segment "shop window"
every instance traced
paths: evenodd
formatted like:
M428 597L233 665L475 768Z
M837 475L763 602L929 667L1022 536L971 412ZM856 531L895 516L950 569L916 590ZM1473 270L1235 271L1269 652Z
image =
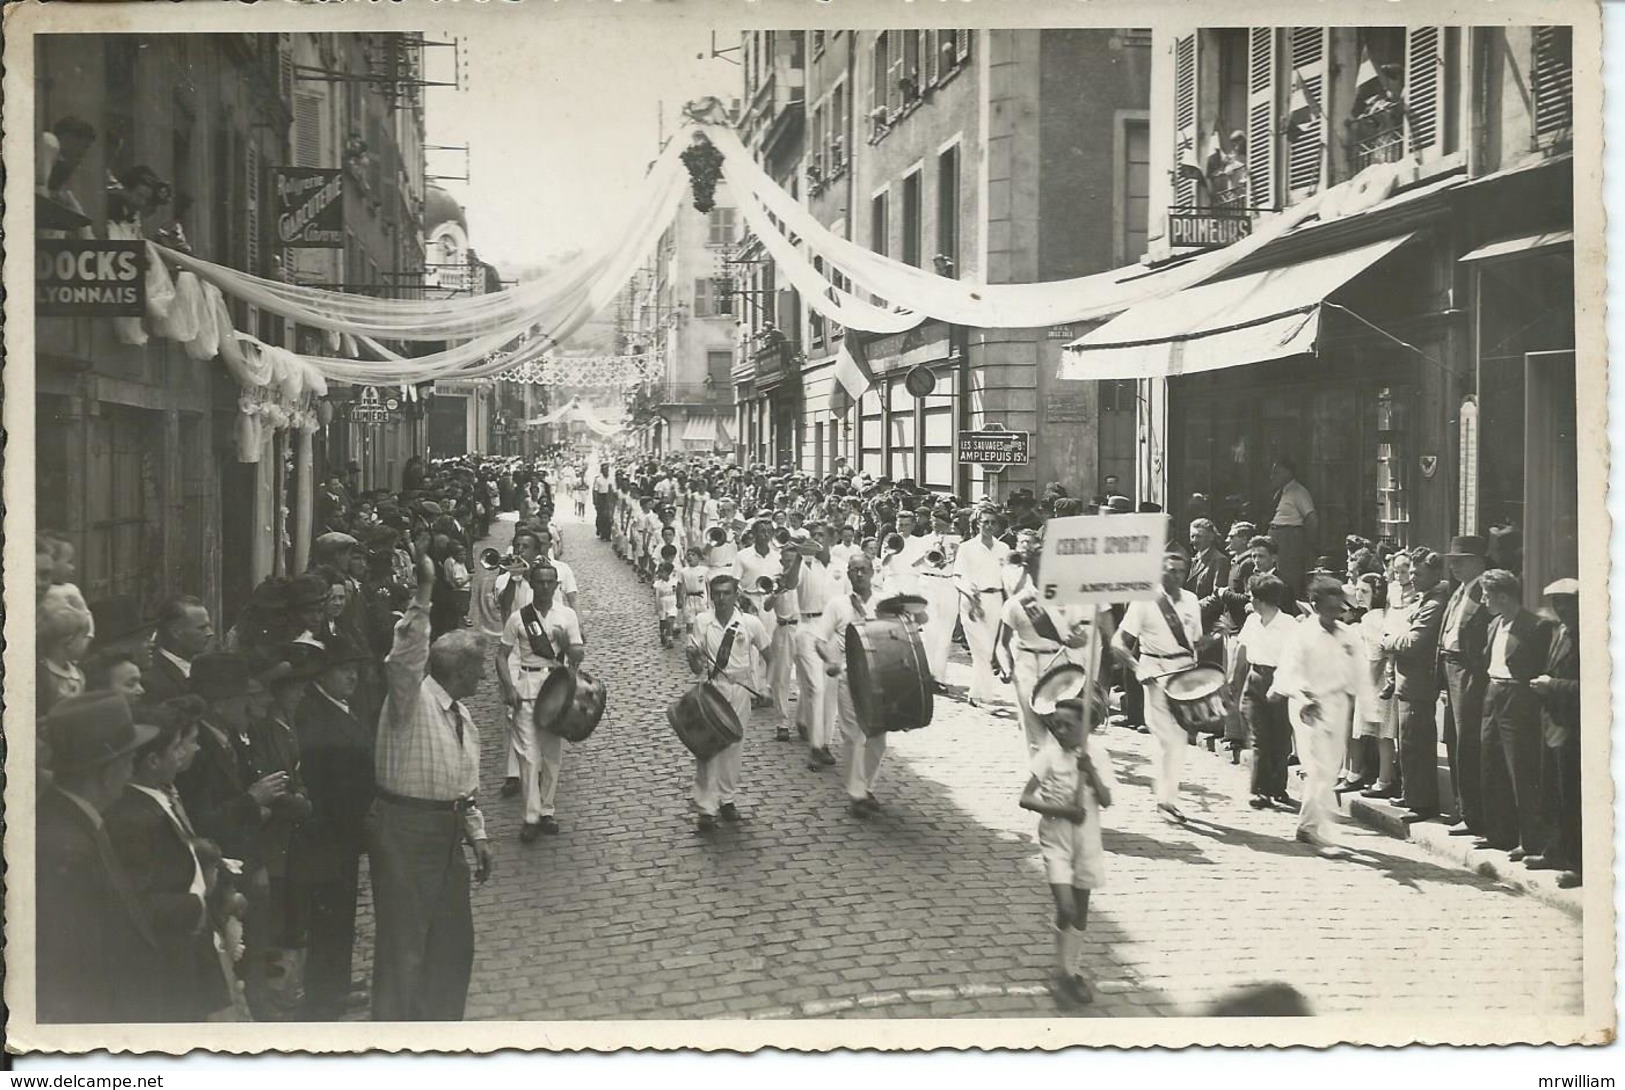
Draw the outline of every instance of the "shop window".
M1570 143L1573 118L1573 95L1572 28L1563 26L1535 27L1532 84L1534 134L1537 142L1544 146Z
M163 567L155 553L158 526L154 517L159 508L157 471L164 462L159 448L164 433L154 415L120 406L103 405L100 413L87 418L89 462L85 474L85 549L80 573L84 592L100 623L97 637L104 640L133 633L138 630L165 589L159 585Z
M938 198L936 254L934 258L935 271L939 275L952 278L958 275L960 227L960 148L956 145L945 150L937 158L937 188Z
M904 178L902 189L902 261L918 268L922 262L922 245L923 215L921 185L923 172L916 170Z

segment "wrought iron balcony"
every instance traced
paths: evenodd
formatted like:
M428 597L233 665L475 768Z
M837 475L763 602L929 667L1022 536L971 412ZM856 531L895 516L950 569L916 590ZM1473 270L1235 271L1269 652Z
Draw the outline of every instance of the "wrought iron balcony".
M1399 102L1387 102L1350 121L1350 155L1352 169L1357 172L1377 163L1398 162L1404 155L1404 108Z
M768 387L799 380L801 363L806 359L797 343L784 337L776 331L771 331L753 338L750 349L756 380L759 387Z
M663 406L686 405L702 405L711 406L732 404L733 398L731 384L710 382L688 383L671 382L658 385L652 389L652 396L657 404Z

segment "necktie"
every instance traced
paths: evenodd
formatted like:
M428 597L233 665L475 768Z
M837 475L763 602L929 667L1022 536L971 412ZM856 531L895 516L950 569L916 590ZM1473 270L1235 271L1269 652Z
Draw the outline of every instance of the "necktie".
M465 734L465 711L459 701L452 701L451 709L455 717L455 726L459 747L463 745Z
M172 810L181 828L189 838L195 839L197 835L183 804L178 790L172 785L166 789L166 794L170 802Z

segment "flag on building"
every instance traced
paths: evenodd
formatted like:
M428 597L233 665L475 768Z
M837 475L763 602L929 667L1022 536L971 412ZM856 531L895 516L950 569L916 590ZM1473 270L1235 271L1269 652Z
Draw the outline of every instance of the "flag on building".
M1177 176L1182 179L1187 178L1198 181L1205 181L1205 172L1198 157L1195 134L1191 128L1181 129L1177 139Z
M1313 127L1323 115L1320 105L1311 94L1307 85L1300 72L1294 67L1292 74L1292 83L1286 127L1288 138L1296 140L1310 134Z
M873 384L874 375L868 364L866 356L861 347L854 345L855 335L849 330L842 342L835 364L834 376L839 386L855 404Z

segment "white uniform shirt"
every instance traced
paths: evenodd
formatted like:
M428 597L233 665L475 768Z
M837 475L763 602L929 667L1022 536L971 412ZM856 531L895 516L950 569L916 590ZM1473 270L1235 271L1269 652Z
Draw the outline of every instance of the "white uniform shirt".
M766 629L757 617L735 610L725 625L718 620L714 611L706 611L695 620L689 639L689 646L700 650L705 658L704 674L709 677L714 667L726 631L732 627L736 632L727 663L714 680L747 687L753 683L752 651L760 653L768 649L770 640Z
M1135 637L1139 643L1139 679L1144 680L1195 666L1194 656L1181 647L1155 599L1130 602L1120 629L1126 635ZM1199 606L1193 593L1182 592L1178 600L1170 603L1184 630L1187 641L1193 649L1202 632ZM1159 590L1159 595L1167 599L1166 591Z
M798 584L798 595L800 611L803 615L814 614L821 615L834 595L844 592L837 584L832 568L809 557L803 557Z
M1304 526L1308 517L1316 511L1311 495L1307 489L1297 480L1291 480L1282 488L1276 511L1270 524L1274 526Z
M763 577L779 578L782 574L782 565L778 551L772 549L764 556L753 546L738 552L734 560L731 574L739 580L740 592L759 605L764 595L758 588L758 580Z
M827 660L844 663L846 633L853 621L858 619L857 595L850 591L830 600L818 622L816 632ZM870 597L861 600L863 619L869 619L875 617L875 607L882 598L878 588L871 587Z
M1291 635L1296 622L1285 613L1279 612L1267 624L1255 613L1249 614L1237 638L1238 645L1246 651L1248 664L1256 666L1279 667L1285 652L1285 645Z
M1377 707L1375 690L1361 638L1351 627L1338 622L1329 633L1315 616L1311 616L1291 626L1291 636L1286 642L1284 655L1270 692L1297 700L1318 702L1341 696L1355 699L1356 706L1374 711Z
M510 675L521 698L528 700L533 699L548 675L548 669L566 664L565 654L568 648L584 644L577 613L555 598L552 608L544 614L539 614L538 619L557 656L551 660L537 655L532 650L523 625L523 612L517 609L506 622L500 644L507 654Z
M961 588L968 594L975 596L984 591L1002 591L1005 562L1011 550L1008 545L996 539L991 547L984 546L979 536L961 544L955 558L953 572Z

